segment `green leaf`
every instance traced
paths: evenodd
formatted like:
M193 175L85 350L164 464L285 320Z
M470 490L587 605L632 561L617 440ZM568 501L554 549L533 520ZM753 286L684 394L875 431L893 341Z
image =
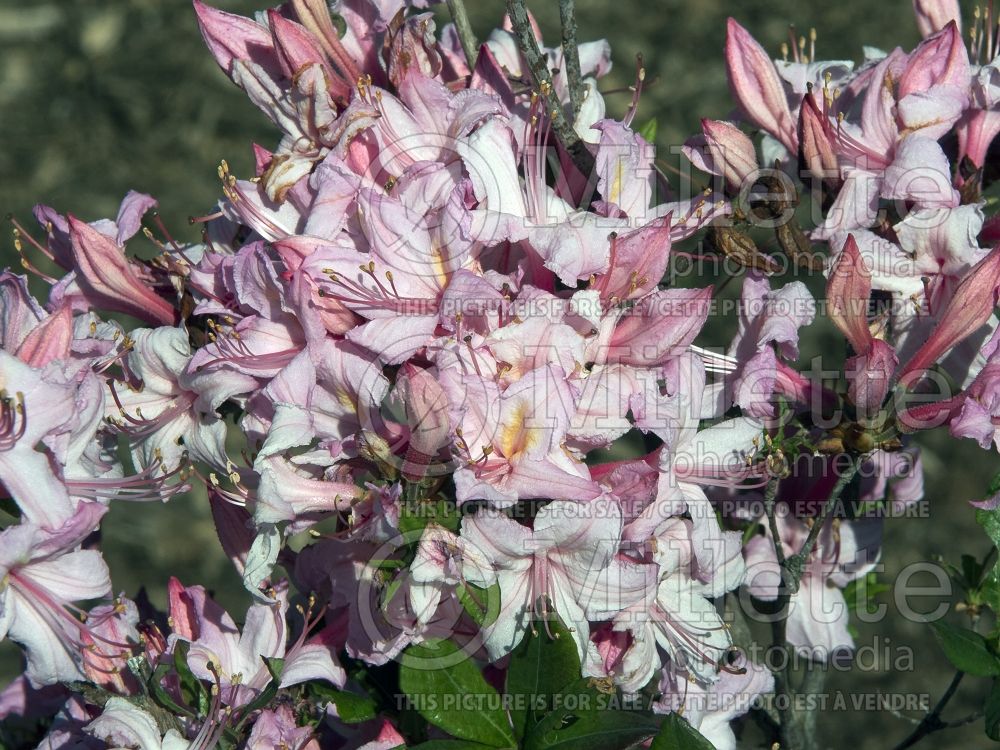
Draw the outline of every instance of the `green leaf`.
M997 473L992 479L987 491L988 495L992 495L991 496L1000 492L1000 473Z
M405 579L404 575L398 575L388 581L383 585L380 598L382 611L387 611L392 604L394 598L402 589Z
M996 547L1000 548L1000 509L989 510L981 509L977 509L976 514L976 521L980 525ZM991 483L989 491L990 495L997 494L1000 490L1000 474L998 474ZM1000 569L1000 563L999 561L993 570Z
M180 716L185 716L194 717L197 715L192 710L185 706L178 704L162 685L163 678L170 672L171 668L169 664L165 663L159 665L148 680L147 687L152 698L162 707Z
M985 604L996 612L1000 612L1000 576L994 568L986 576L981 584L976 597L978 602Z
M1000 509L991 510L977 509L976 514L976 520L996 546L1000 547Z
M889 585L879 582L875 572L869 572L866 576L850 581L843 592L849 612L854 612L862 609L872 615L877 611L876 598L891 589Z
M517 747L497 691L486 682L475 663L452 642L445 640L430 640L423 644L409 647L404 653L400 670L400 687L412 702L414 707L426 720L457 738L485 744L494 747Z
M528 730L523 746L526 750L625 750L654 736L659 729L660 719L647 710L620 710L623 698L619 693L607 694L599 692L590 686L592 680L582 679L564 688L557 696L555 708Z
M643 138L648 142L654 145L657 133L657 118L651 118L642 125L637 132Z
M433 522L453 532L457 532L461 517L454 502L440 498L433 500L416 501L404 503L401 509L397 528L405 535L414 534L413 539L419 538L419 534L429 523Z
M982 577L984 570L983 565L971 555L963 554L961 558L962 581L966 588L970 590L976 588Z
M5 527L17 523L21 517L21 513L19 508L12 498L0 498L0 523Z
M457 587L455 591L459 601L465 610L480 627L487 627L495 622L499 614L500 608L500 592L499 583L494 583L488 590L465 581Z
M659 732L651 744L650 750L713 750L714 745L690 725L686 719L676 713L671 713L666 716Z
M337 689L326 683L315 681L308 684L311 693L324 701L330 702L335 705L339 719L348 724L360 723L375 718L378 713L376 703L371 697Z
M935 636L949 661L960 671L976 676L1000 676L1000 662L990 650L984 638L974 631L964 628L953 626L940 622L932 622L931 626Z
M511 656L505 683L506 693L512 697L511 717L516 737L523 738L527 727L534 726L553 704L553 698L562 688L580 679L581 667L576 645L570 633L558 619L554 617L548 622L548 628L542 628L535 634L528 632Z
M252 713L269 705L276 695L280 687L280 680L284 665L284 659L276 658L261 657L265 664L272 679L264 689L258 695L255 699L243 707L241 717L237 723L237 727L249 717Z
M988 737L995 741L1000 741L1000 681L994 679L990 692L986 699L984 706L985 722L985 731Z
M187 705L195 707L197 715L204 716L208 714L210 703L210 695L204 685L193 673L188 664L188 656L190 645L187 641L179 640L175 645L173 657L173 665L178 678L181 690L181 696Z

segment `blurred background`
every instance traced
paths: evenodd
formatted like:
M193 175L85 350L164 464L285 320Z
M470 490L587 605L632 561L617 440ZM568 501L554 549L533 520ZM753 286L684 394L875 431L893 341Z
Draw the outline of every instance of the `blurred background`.
M88 220L115 215L122 196L131 188L156 196L165 225L177 238L197 239L186 218L208 211L220 197L216 168L224 157L238 176L250 173L250 142L273 147L278 139L272 126L222 74L204 49L190 4L184 0L66 0L23 3L0 0L0 211L32 227L31 207L40 201ZM633 82L635 54L643 53L648 73L637 123L656 117L661 154L699 129L699 117L725 118L731 110L722 56L726 16L735 15L775 57L791 23L804 35L815 27L819 59L861 59L861 45L912 48L919 39L908 0L819 2L787 0L657 0L577 0L580 41L608 37L614 53L615 71L601 82L603 91L621 90ZM176 574L185 584L204 583L239 620L248 600L214 538L204 499L196 494L163 506L117 504L104 522L104 548L118 589L133 597L144 584L153 602L163 608L166 577ZM824 742L830 747L885 748L911 732L912 723L887 711L853 710L851 693L927 693L933 705L953 674L925 626L892 616L896 606L889 595L887 620L859 628L858 645L874 646L880 657L874 667L831 676L827 688L845 695L847 710L823 714ZM982 557L990 547L965 501L983 496L1000 463L994 454L944 439L926 440L927 517L889 519L885 527L884 579L890 583L909 564L941 555L956 565L963 552ZM966 728L932 735L920 747L978 747L985 744L981 721ZM980 707L987 688L983 680L967 679L945 716L958 719ZM502 0L466 0L480 39L502 21ZM557 0L529 2L548 40L558 40ZM0 685L20 669L17 648L0 642ZM265 7L265 0L214 0L217 7L247 15ZM0 266L18 266L9 234L0 239ZM606 96L610 116L622 115L631 95L626 92ZM913 671L893 669L902 645L914 649ZM804 342L804 357L820 352L823 339ZM937 600L929 597L923 611L932 609ZM913 580L933 585L928 575Z

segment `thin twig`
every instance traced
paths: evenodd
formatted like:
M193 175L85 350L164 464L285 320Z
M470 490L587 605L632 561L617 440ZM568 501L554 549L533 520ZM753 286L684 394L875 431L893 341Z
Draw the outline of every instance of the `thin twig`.
M519 49L524 56L536 85L546 101L553 131L580 171L587 176L592 173L594 159L579 136L566 119L553 84L551 72L548 68L546 60L539 47L530 23L524 0L507 0L508 13Z
M907 722L914 725L918 725L920 723L921 719L909 716L905 714L898 710L892 708L888 708L889 713L895 717L899 719Z
M464 0L447 0L447 5L457 31L470 71L475 69L479 52L479 43L471 26L465 6Z
M780 476L774 476L768 483L765 493L764 502L764 507L773 541L776 554L779 565L784 565L785 559L784 549L777 526L777 521L775 513L775 502Z
M583 102L583 87L579 51L576 38L577 28L574 0L560 0L560 19L562 31L562 45L564 65L566 71L569 94L574 118L574 124Z
M776 554L780 562L781 580L777 600L776 619L771 622L773 645L785 651L785 668L775 672L775 693L787 697L780 712L781 718L780 738L782 746L797 750L804 747L811 747L815 726L815 716L803 715L794 709L793 692L790 667L793 662L793 649L787 642L787 620L792 595L798 591L805 565L817 542L821 529L825 525L841 496L860 466L860 459L852 457L850 466L838 479L801 548L794 554L785 557L778 531L774 510L774 502L777 490L777 482L769 483L765 496L765 510L767 514ZM813 692L819 691L825 678L825 674L810 676L817 681L812 687Z
M852 459L851 465L839 478L823 508L819 517L813 525L806 540L797 556L805 560L811 553L816 544L822 529L848 483L852 480L859 468L860 460Z
M984 717L985 711L981 709L972 712L963 718L961 719L945 722L943 724L944 728L959 728L975 722Z
M895 746L893 750L905 750L918 742L926 736L939 730L949 728L950 724L941 719L942 712L955 693L964 676L964 672L957 670L952 680L945 692L934 707L920 722L910 735Z

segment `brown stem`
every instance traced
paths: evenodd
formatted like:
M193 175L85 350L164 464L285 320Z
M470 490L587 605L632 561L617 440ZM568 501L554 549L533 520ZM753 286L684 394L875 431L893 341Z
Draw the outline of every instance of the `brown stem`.
M553 132L573 160L578 169L586 176L590 175L593 168L594 159L584 143L565 117L553 84L551 72L548 68L546 60L539 47L531 26L524 0L507 0L508 12L518 46L527 63L535 83L541 94L545 98Z
M560 19L562 31L562 45L564 64L566 70L569 94L575 123L576 117L579 113L583 102L583 87L579 51L576 38L577 28L574 0L560 0Z

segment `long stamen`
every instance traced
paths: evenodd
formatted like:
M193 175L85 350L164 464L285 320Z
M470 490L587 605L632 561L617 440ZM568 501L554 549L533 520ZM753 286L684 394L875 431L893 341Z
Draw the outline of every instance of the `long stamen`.
M166 470L162 463L162 459L157 455L153 462L139 473L125 478L99 478L86 480L70 479L64 482L71 496L99 501L104 500L117 499L141 502L166 501L178 494L189 491L190 487L186 482L188 467L182 464L170 471ZM167 484L175 477L181 481L176 484Z
M632 100L624 118L623 123L626 127L630 127L636 115L646 76L646 71L642 54L637 54L636 59L637 68L636 73L636 81L634 85L630 87L632 91Z
M135 645L106 637L93 630L119 612L118 606L104 617L92 619L80 608L68 603L64 604L55 600L44 588L36 585L28 576L22 575L18 568L8 572L9 583L39 616L54 632L63 634L67 639L63 644L69 653L70 648L78 650L83 663L86 667L102 674L117 674L120 670L116 667L106 667L97 659L112 662L126 658L134 651ZM109 654L99 643L116 650Z
M19 256L21 265L26 270L52 285L57 283L57 279L43 272L30 262L25 254L23 245L21 241L22 236L27 237L30 243L48 257L54 261L54 258L50 252L36 241L31 235L25 232L15 220L11 217L11 221L14 225L13 234L13 238L15 249Z

